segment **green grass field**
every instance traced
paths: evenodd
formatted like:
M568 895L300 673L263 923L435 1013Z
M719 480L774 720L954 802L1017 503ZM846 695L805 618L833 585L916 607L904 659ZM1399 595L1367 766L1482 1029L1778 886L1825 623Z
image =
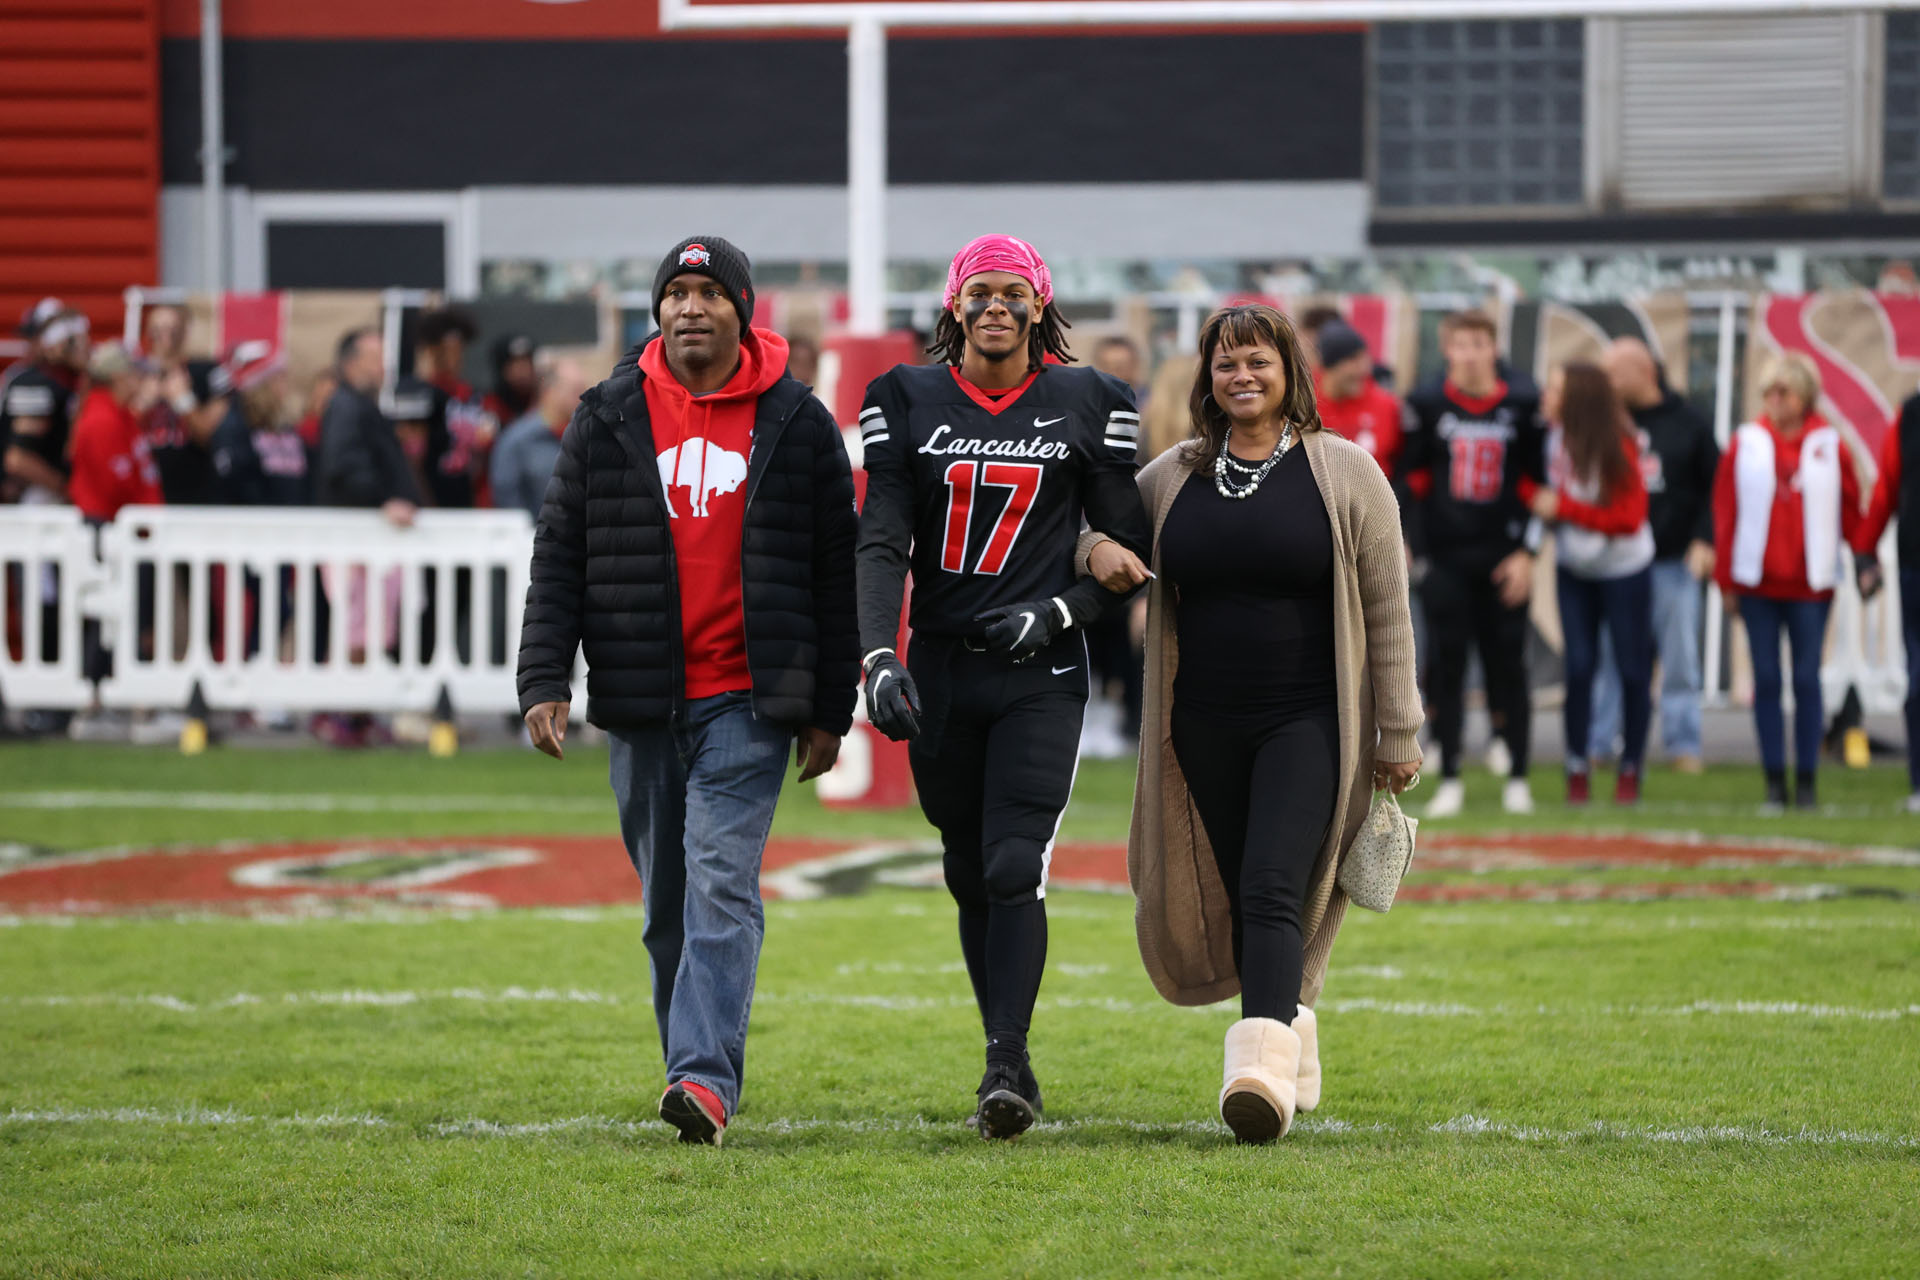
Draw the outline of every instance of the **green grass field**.
M897 1276L911 1275L1906 1276L1920 1274L1920 869L1897 856L1845 866L1505 869L1477 878L1542 886L1764 878L1779 890L1759 899L1405 904L1388 916L1350 915L1321 1007L1326 1100L1276 1148L1235 1148L1211 1110L1229 1007L1183 1011L1158 1001L1139 966L1124 894L1051 894L1052 951L1033 1043L1048 1121L1017 1144L988 1147L961 1126L979 1071L978 1029L945 895L932 889L770 905L743 1109L720 1151L675 1146L652 1112L661 1083L637 909L399 912L313 916L4 917L0 945L0 1275ZM517 751L438 761L398 753L172 752L40 744L0 748L0 856L246 840L605 833L614 828L603 753L577 748L563 766ZM1759 817L1752 768L1651 778L1642 811L1567 814L1543 770L1533 819L1505 819L1483 774L1464 818L1430 832L1644 830L1916 848L1920 821L1896 813L1904 787L1893 769L1826 773L1820 814ZM1088 764L1062 839L1123 839L1131 768ZM918 815L837 815L791 788L775 835L922 837ZM1422 871L1416 883L1460 883L1476 876Z

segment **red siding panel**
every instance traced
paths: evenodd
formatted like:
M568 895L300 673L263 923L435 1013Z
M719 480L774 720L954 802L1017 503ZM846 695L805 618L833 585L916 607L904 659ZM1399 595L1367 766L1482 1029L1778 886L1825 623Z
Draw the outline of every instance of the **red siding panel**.
M128 285L158 282L159 107L158 77L159 0L0 0L0 325L5 325L41 296L56 294L91 317L97 333L117 333L121 319L121 291Z

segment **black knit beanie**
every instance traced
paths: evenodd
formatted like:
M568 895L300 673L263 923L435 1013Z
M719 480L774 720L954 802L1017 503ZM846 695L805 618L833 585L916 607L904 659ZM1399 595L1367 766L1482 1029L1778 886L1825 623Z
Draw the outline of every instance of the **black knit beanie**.
M1329 322L1320 329L1317 339L1317 344L1323 368L1335 366L1356 355L1367 350L1365 339L1359 332L1343 321L1335 320Z
M743 329L751 324L755 299L751 281L751 264L747 254L720 236L692 236L683 240L667 253L656 273L652 290L653 318L658 326L662 298L669 282L679 274L694 273L710 277L722 286L740 315Z

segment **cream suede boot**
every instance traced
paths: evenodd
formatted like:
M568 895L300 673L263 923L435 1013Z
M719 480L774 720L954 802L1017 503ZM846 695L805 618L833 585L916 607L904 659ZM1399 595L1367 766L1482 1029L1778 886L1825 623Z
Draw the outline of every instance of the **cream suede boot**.
M1238 1021L1226 1031L1224 1081L1219 1103L1221 1117L1240 1143L1267 1143L1284 1136L1292 1120L1296 1103L1295 1082L1300 1068L1301 1038L1285 1023L1269 1018L1250 1018Z
M1296 1109L1301 1112L1313 1111L1320 1099L1321 1089L1321 1074L1317 1043L1317 1023L1313 1010L1301 1004L1297 1009L1297 1016L1291 1025L1301 1044L1299 1068L1296 1086Z

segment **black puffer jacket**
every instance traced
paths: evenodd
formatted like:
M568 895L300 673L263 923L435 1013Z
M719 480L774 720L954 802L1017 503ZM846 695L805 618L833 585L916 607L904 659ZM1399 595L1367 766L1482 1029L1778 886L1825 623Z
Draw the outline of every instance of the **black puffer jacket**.
M575 652L583 644L588 668L588 721L605 729L658 725L678 715L685 695L679 593L668 515L636 350L617 365L613 376L587 392L568 427L537 525L518 664L519 701L523 712L539 702L567 700ZM849 462L838 425L805 385L785 375L758 399L749 464L741 564L746 647L755 716L794 728L812 726L843 736L851 725L859 672L853 564L857 519Z

